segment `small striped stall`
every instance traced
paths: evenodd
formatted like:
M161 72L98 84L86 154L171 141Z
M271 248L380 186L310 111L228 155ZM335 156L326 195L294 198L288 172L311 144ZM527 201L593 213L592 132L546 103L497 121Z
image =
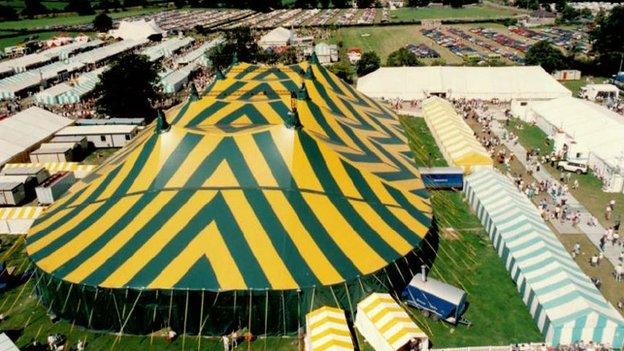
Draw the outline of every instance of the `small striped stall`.
M306 315L306 351L350 351L354 350L352 338L345 316L344 310L328 306L324 306L311 312Z
M52 174L60 172L65 172L69 171L74 172L74 176L78 179L83 178L89 174L95 169L96 165L85 165L75 162L47 162L43 163L10 163L5 165L5 168L37 167L42 167L48 170Z
M0 234L26 234L34 222L43 212L44 208L42 207L34 207L27 206L23 207L14 207L0 208Z
M355 326L373 348L377 351L394 351L402 349L414 339L418 340L421 344L420 350L427 350L428 340L427 336L412 320L405 311L389 294L373 293L358 304Z

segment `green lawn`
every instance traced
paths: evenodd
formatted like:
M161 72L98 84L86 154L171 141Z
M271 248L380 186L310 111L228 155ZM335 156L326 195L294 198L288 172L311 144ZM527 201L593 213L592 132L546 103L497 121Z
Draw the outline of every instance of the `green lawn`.
M509 125L508 129L518 136L519 141L527 150L539 148L542 153L551 153L553 150L553 145L549 140L547 144L547 135L538 127L532 124L524 122L519 119L511 118L509 121Z
M26 30L40 28L45 28L57 25L73 25L84 24L92 22L96 15L85 16L71 15L64 15L54 16L50 16L33 19L25 19L17 21L12 21L0 22L0 30L11 30L24 29ZM162 11L164 8L155 7L153 8L135 9L126 11L114 12L109 13L109 16L113 18L118 18L138 15Z
M395 22L408 21L416 21L426 19L462 19L466 18L489 19L513 16L520 13L520 11L513 9L489 7L490 6L468 6L463 8L455 9L448 7L405 8L401 8L391 12L391 21Z
M454 228L450 235L441 235L440 247L430 275L467 290L470 306L465 316L474 324L469 328L465 326L453 327L443 322L435 322L414 314L418 322L432 338L434 347L449 347L487 345L502 345L518 342L539 341L543 340L506 270L479 222L459 193L444 191L433 191L432 198L436 219L442 228ZM446 164L422 118L403 117L402 121L417 163L421 165L445 166Z
M581 80L563 81L559 82L562 84L567 88L572 91L573 96L577 97L582 87L588 84L589 84L587 80L588 78L595 83L601 83L610 78L607 77L594 77L588 76L590 77L583 77Z
M374 51L379 55L382 61L382 65L385 64L386 59L389 54L394 51L409 44L425 43L440 53L442 59L451 64L462 64L462 59L434 42L420 33L420 25L395 25L391 26L341 27L330 37L330 42L335 43L342 42L344 50L353 47L357 47L367 51Z
M24 42L32 39L45 40L51 38L60 34L60 32L54 31L47 32L39 32L31 34L16 34L13 36L2 38L0 38L0 49L2 49L9 46L13 46ZM0 35L7 33L5 32L0 32Z

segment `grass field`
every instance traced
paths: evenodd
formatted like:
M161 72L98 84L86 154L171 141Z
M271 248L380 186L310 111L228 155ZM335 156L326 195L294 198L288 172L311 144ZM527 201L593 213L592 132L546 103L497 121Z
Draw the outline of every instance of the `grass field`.
M405 8L400 8L390 13L392 22L411 21L416 21L426 19L460 19L469 18L488 19L513 16L521 12L514 9L508 8L498 8L486 6L466 6L466 7L455 9L448 7Z
M442 235L438 255L431 272L432 276L465 289L469 294L470 306L465 316L474 323L470 328L463 326L453 327L443 322L436 322L416 316L417 320L431 336L435 347L471 346L480 345L499 345L517 342L538 341L543 340L503 265L475 215L471 213L461 194L445 191L432 192L432 200L436 218L443 228L454 228L450 235ZM442 167L446 164L422 118L404 117L402 121L417 163L422 166L430 165Z
M64 15L54 16L50 16L33 19L25 19L17 21L10 21L0 22L0 30L27 30L41 28L45 29L52 26L61 25L75 25L84 24L92 22L96 15L85 16L71 15ZM126 11L114 12L109 13L109 16L113 18L118 18L138 15L162 11L162 8L155 7L153 8L135 9Z
M332 43L342 42L345 50L351 47L357 47L361 48L365 51L374 51L379 55L382 60L382 64L384 64L388 55L392 52L408 44L413 44L424 43L439 52L441 57L446 63L453 64L460 64L463 62L461 58L455 55L445 48L442 47L420 33L420 25L397 25L395 26L346 27L338 29L330 39ZM430 62L432 59L428 59L423 62Z
M47 32L39 32L32 34L17 34L4 38L0 38L0 49L3 49L4 47L17 45L31 39L44 40L51 38L60 34L60 32L54 31ZM7 33L5 32L0 32L0 35Z
M591 83L589 82L597 83L601 83L609 79L608 77L596 77L588 76L583 78L579 80L565 81L559 82L562 84L572 92L575 97L577 96L583 86Z

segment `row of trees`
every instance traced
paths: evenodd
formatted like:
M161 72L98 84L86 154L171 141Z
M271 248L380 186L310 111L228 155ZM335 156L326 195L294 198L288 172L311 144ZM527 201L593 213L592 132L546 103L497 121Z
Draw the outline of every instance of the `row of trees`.
M74 12L80 15L91 15L95 13L95 9L108 10L131 7L143 6L147 5L147 0L121 0L101 0L97 3L89 0L69 0L67 5L63 9L64 12ZM44 5L41 0L24 0L24 8L21 12L21 15L28 17L32 17L38 15L47 14L53 12ZM18 19L18 14L14 8L10 6L0 5L0 20L14 20Z

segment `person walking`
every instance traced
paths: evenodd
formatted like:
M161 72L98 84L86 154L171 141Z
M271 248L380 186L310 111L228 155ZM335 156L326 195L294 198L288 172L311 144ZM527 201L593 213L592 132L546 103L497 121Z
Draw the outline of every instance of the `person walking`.
M622 275L624 272L624 268L622 267L622 263L621 263L616 266L614 274L615 274L615 278L616 282L621 282L622 280Z

